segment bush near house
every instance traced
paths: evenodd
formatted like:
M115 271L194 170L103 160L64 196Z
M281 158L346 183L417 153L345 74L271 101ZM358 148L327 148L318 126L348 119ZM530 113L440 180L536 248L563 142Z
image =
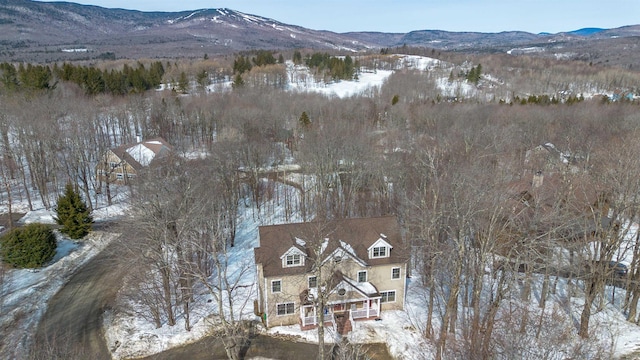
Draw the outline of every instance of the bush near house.
M15 228L0 238L0 256L4 262L15 267L24 268L32 268L41 267L53 259L56 253L57 245L55 235L49 226L43 224L33 223L20 228Z

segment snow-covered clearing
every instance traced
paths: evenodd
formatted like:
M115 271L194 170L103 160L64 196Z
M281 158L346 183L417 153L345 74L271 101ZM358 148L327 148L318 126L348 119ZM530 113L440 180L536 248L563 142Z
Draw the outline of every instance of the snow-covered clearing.
M287 80L286 91L299 92L312 92L342 98L358 95L365 95L375 89L379 89L392 74L395 70L361 68L357 80L343 80L327 82L320 80L316 80L308 67L304 65L296 65L291 61L286 61ZM422 56L398 54L394 54L389 57L395 61L397 69L413 69L423 71L430 71L440 67L450 68L451 64L446 64L437 59ZM231 81L212 84L207 87L207 92L226 91L232 90ZM439 85L447 94L454 94L458 86L452 86L446 83ZM164 90L172 87L169 85L162 85L159 90ZM442 76L445 80L449 73L445 71Z

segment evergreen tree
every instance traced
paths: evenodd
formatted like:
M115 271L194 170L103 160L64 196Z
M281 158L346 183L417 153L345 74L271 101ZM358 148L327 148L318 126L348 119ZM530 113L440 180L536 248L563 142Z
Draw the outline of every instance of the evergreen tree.
M0 82L2 82L4 89L8 91L14 91L18 89L19 85L17 72L13 64L5 63L0 64Z
M474 67L472 67L468 73L466 78L467 78L468 81L472 83L475 83L476 73L476 68Z
M52 260L56 253L57 245L56 238L52 231L48 226L41 224L33 223L20 228L15 228L0 238L0 256L4 262L16 267L27 268L33 268L40 267Z
M71 183L67 183L64 194L58 198L57 205L57 216L55 219L58 224L62 225L61 232L68 235L71 239L79 239L85 236L91 231L93 220L90 214L90 212L80 195L74 188Z
M292 60L294 63L294 64L298 65L302 64L302 56L300 51L296 50L295 50L293 54L293 56Z
M236 75L232 84L232 88L235 89L237 89L243 87L245 83L241 75L242 74L236 74Z
M481 77L482 68L481 64L478 64L477 67L472 67L468 74L467 75L467 80L472 83L477 85Z
M255 57L252 60L255 65L258 66L272 65L276 63L276 60L273 55L271 51L265 50L258 50Z
M181 71L180 77L178 81L178 88L182 94L183 93L186 94L188 89L189 83L186 73L183 71L182 73Z
M203 89L210 85L210 81L208 73L203 69L196 75L196 79L199 86Z
M307 111L303 111L299 119L299 121L300 125L304 128L308 128L311 124L311 121L309 117L306 112Z
M233 69L233 73L236 74L242 74L247 71L250 71L252 67L251 63L247 57L243 56L239 56L234 60Z

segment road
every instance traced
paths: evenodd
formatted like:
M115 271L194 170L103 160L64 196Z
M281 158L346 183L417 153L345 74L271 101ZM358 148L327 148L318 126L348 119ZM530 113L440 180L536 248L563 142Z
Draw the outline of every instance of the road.
M116 258L119 241L113 241L101 252L81 267L49 302L47 310L38 327L33 349L34 354L33 358L40 359L92 359L99 360L111 358L104 339L102 324L102 315L105 310L114 304L117 293L121 286L123 276L126 270L121 261Z

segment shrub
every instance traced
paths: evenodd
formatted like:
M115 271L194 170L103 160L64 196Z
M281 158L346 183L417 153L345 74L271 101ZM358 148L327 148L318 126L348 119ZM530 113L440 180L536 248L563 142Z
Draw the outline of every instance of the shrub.
M14 229L0 238L0 255L4 262L16 267L27 268L32 268L41 267L52 259L56 253L57 245L55 235L49 226L41 224L30 224L23 227Z

